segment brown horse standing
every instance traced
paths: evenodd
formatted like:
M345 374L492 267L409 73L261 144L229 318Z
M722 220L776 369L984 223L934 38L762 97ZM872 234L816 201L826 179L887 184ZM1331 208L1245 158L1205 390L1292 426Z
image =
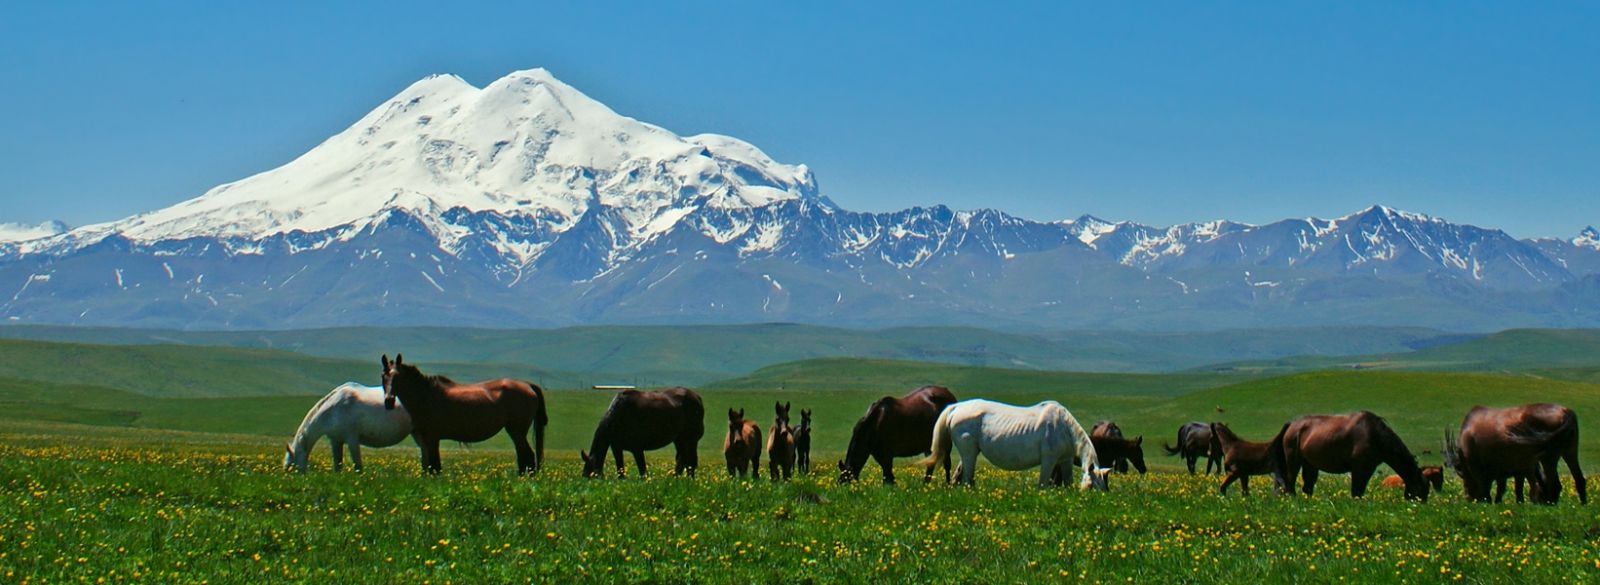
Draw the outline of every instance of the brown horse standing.
M812 425L811 427L812 411L808 409L802 409L800 426L796 430L795 438L796 456L796 464L799 474L810 474L810 456Z
M1351 414L1303 416L1293 420L1285 427L1281 440L1274 445L1273 455L1279 467L1277 473L1280 490L1293 496L1297 476L1303 471L1303 493L1308 496L1313 494L1318 472L1349 473L1351 477L1351 495L1358 498L1363 496L1378 465L1386 464L1403 479L1407 499L1426 501L1429 491L1415 458L1399 437L1382 418L1368 411L1359 411Z
M673 445L676 451L675 474L693 476L698 464L697 444L704 434L704 406L699 394L685 388L678 387L654 392L624 391L617 394L598 424L589 451L580 451L584 477L599 477L605 461L605 453L609 450L613 456L619 477L625 476L622 452L627 451L633 454L640 477L646 476L645 451Z
M548 420L544 394L539 386L518 380L502 379L464 385L439 375L427 376L414 366L403 363L403 357L398 354L392 363L385 354L381 359L386 408L393 409L396 398L410 414L413 422L413 437L421 451L421 466L426 473L435 474L442 470L439 447L440 441L481 442L504 430L510 436L515 448L519 474L538 472L544 458L544 435ZM530 427L534 432L537 450L529 446L528 437Z
M839 464L841 482L851 481L859 476L869 457L879 463L886 484L894 484L893 458L927 455L931 450L934 423L945 407L956 402L956 398L947 388L936 386L924 386L900 398L884 397L874 402L854 427L845 458ZM943 463L947 482L950 475L950 463L948 457ZM934 467L930 464L925 474L925 481L931 479Z
M1538 503L1557 504L1561 490L1557 466L1559 459L1567 463L1581 502L1587 503L1586 483L1577 458L1579 435L1577 415L1569 408L1554 404L1530 404L1512 408L1494 409L1478 406L1469 411L1453 444L1446 442L1446 461L1461 478L1468 498L1477 501L1489 501L1489 486L1505 479L1526 477L1534 479L1533 500Z
M728 412L729 418L729 429L724 442L723 449L730 476L743 478L749 470L755 479L759 479L759 474L761 447L761 430L756 422L744 418L744 408L736 411L730 408Z
M1224 423L1211 423L1207 429L1212 441L1217 443L1222 454L1222 466L1227 473L1220 487L1220 493L1225 495L1228 488L1235 480L1240 482L1242 494L1248 497L1248 478L1253 475L1264 475L1273 474L1276 469L1276 463L1271 453L1272 447L1280 441L1283 435L1283 431L1267 442L1252 442L1243 439L1236 434Z
M775 403L775 420L768 435L767 449L769 464L769 475L773 481L790 480L793 471L796 455L794 432L789 422L790 403Z
M1196 460L1203 456L1207 459L1205 473L1210 476L1214 465L1219 473L1223 471L1223 447L1214 435L1210 424L1196 421L1184 424L1177 431L1177 447L1162 445L1169 455L1180 455L1186 462L1190 475L1196 474Z
M1121 472L1125 474L1130 462L1134 469L1143 475L1147 470L1142 449L1142 436L1129 439L1118 437L1098 437L1091 435L1090 440L1102 462L1114 461L1122 468Z

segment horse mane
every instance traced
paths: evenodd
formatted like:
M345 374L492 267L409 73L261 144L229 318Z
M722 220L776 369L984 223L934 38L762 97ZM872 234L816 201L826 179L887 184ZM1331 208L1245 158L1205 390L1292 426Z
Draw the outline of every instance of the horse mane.
M430 382L436 386L442 387L457 386L459 384L449 377L442 374L435 374L427 377Z

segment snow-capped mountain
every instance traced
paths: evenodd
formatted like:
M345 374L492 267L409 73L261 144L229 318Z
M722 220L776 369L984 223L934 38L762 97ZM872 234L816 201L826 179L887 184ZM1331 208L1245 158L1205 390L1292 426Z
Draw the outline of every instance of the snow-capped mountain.
M749 143L718 135L682 136L624 116L537 69L511 74L480 89L450 75L418 81L301 157L277 168L215 189L166 209L41 237L0 238L1 318L14 322L199 327L306 327L351 324L450 324L538 326L590 323L800 321L854 325L948 323L1025 326L1182 328L1335 323L1414 324L1461 328L1600 323L1600 238L1591 230L1573 240L1518 241L1501 232L1377 206L1335 219L1292 219L1259 226L1221 220L1162 227L1084 217L1058 222L1030 221L993 210L955 211L941 205L886 213L849 212L822 196L808 168L776 162Z
M0 243L21 242L62 234L71 229L61 221L48 221L40 224L0 223Z

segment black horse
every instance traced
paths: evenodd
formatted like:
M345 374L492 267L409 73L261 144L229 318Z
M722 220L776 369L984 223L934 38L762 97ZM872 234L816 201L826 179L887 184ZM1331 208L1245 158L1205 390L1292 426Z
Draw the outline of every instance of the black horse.
M606 451L610 451L614 457L619 477L625 475L622 451L633 453L640 477L646 476L645 451L673 445L676 450L675 474L692 476L698 464L697 446L704 433L704 407L700 396L691 390L679 387L653 392L623 391L616 396L599 422L589 452L580 451L584 477L600 477Z

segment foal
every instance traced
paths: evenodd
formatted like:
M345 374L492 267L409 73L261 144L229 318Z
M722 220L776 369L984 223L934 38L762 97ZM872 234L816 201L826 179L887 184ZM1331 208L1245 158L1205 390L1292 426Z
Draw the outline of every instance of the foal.
M810 473L811 427L812 410L803 409L801 413L801 422L795 434L796 464L799 473L806 474Z
M790 480L796 457L796 449L794 432L789 422L790 403L779 404L775 402L775 421L769 432L767 447L769 474L773 481Z
M1248 477L1254 475L1264 475L1275 474L1277 463L1270 450L1283 437L1283 431L1267 442L1253 442L1242 439L1224 423L1212 423L1210 427L1211 435L1219 442L1223 457L1223 466L1226 476L1220 487L1221 494L1226 495L1226 490L1235 481L1240 481L1242 494L1248 497Z
M759 479L761 439L761 432L758 424L751 420L745 419L743 409L736 411L730 408L728 412L729 426L723 448L730 476L743 478L748 468L755 479Z

